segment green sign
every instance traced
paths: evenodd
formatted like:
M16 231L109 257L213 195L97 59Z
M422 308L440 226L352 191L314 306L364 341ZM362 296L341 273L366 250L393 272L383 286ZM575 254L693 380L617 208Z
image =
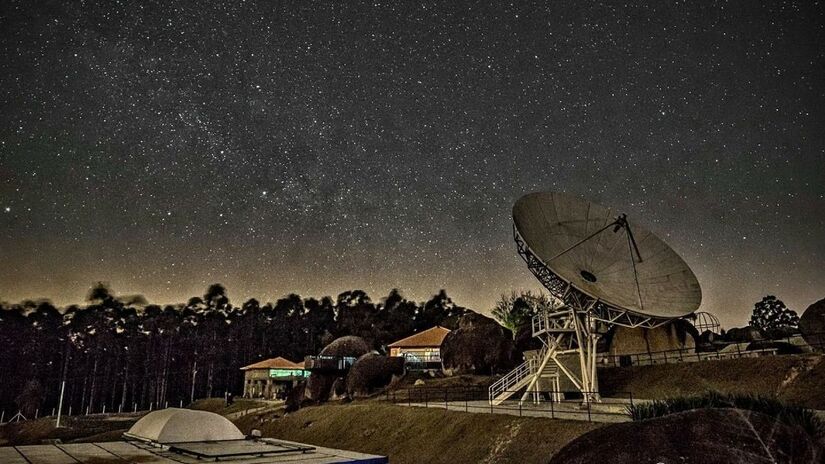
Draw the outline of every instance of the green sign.
M269 370L269 377L308 377L309 374L310 373L302 369L287 369L275 368Z

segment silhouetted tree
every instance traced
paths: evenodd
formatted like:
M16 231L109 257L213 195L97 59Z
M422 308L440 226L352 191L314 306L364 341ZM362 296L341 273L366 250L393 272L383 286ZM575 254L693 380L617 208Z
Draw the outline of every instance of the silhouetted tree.
M45 393L40 381L33 379L27 382L23 390L15 399L15 401L21 413L28 418L34 418L38 411L41 407L45 398Z
M353 335L364 338L371 346L375 346L376 339L373 330L377 311L375 306L365 292L361 290L354 290L339 294L335 307L337 331L336 336Z
M374 329L376 336L380 341L381 347L402 338L414 332L415 328L415 317L418 307L416 303L406 300L402 295L398 289L393 289L385 299L381 303L378 308L377 319Z
M304 299L293 293L271 303L262 303L253 298L238 307L232 305L225 287L219 284L210 285L203 295L190 298L185 304L161 306L150 304L140 296L118 296L108 285L98 282L89 289L86 307L70 306L61 311L46 300L29 300L16 304L0 303L0 370L4 375L0 392L0 409L12 411L18 398L38 399L42 411L56 407L61 380L67 381L63 412L100 412L105 405L107 411L176 404L209 395L222 395L224 391L240 392L244 375L240 367L268 357L283 356L297 361L310 354L315 354L336 337L353 334L363 337L376 349L381 350L389 343L435 325L454 327L458 317L465 312L442 290L422 305L408 300L396 289L376 304L362 289L343 292L334 300L329 297ZM42 395L32 386L27 387L32 380L39 383Z
M540 292L535 294L530 291L522 292L518 294L514 291L509 294L502 294L500 298L491 312L493 317L503 326L511 331L515 339L518 329L523 325L529 323L535 315L542 311L551 310L560 306L559 302L545 294Z
M796 332L798 329L799 318L796 312L786 307L783 302L772 295L768 295L754 305L753 312L749 324L758 329L764 334L771 338L785 336Z
M416 332L438 325L453 329L457 327L458 318L465 313L465 308L455 305L451 298L447 295L446 291L442 289L415 312L414 327Z

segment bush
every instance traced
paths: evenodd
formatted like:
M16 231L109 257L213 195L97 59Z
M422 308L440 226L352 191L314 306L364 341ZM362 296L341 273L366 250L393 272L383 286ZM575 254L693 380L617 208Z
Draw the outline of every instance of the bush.
M801 427L813 437L818 438L825 438L825 425L812 410L798 406L788 405L774 398L754 395L727 394L711 391L699 396L675 397L662 400L654 400L653 402L633 405L627 407L628 413L634 421L639 421L668 415L684 411L707 408L733 408L747 410L762 413L774 418L778 421L788 425Z

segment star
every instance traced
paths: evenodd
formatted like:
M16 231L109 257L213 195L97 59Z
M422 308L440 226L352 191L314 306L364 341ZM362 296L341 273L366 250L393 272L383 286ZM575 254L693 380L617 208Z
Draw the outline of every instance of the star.
M502 293L541 287L517 256L512 240L512 205L526 192L561 190L621 210L665 240L695 271L703 288L703 310L715 313L727 327L745 324L751 307L769 290L797 309L822 297L825 236L823 229L825 82L820 78L825 58L814 45L821 34L821 5L804 1L790 9L770 0L710 13L698 3L643 8L570 2L474 2L359 4L346 8L311 2L306 9L263 7L257 2L206 2L197 9L182 0L170 0L168 9L146 9L139 3L17 2L4 13L0 52L0 195L4 204L0 250L15 250L0 269L0 296L10 301L48 297L62 306L85 301L86 285L100 279L142 293L152 302L186 302L194 289L220 279L236 301L253 297L265 302L289 293L320 297L360 286L377 300L395 286L419 301L444 287L458 304L487 313Z

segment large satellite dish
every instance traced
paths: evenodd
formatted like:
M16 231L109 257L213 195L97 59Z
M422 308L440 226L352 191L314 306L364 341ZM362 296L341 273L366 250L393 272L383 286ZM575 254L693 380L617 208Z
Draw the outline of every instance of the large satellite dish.
M613 308L656 320L678 318L692 313L699 307L701 300L701 289L695 276L683 259L665 243L652 233L618 212L568 194L542 192L524 195L514 204L513 215L516 230L527 246L552 274L571 287L555 285L549 290L563 300L565 291L581 292Z
M536 314L531 322L533 336L541 339L543 348L529 357L525 362L490 386L489 395L492 404L499 404L518 392L523 391L522 402L532 395L535 403L548 393L556 400L560 398L559 372L566 376L587 402L600 401L597 376L597 341L614 324L634 328L653 328L695 312L701 302L701 290L696 277L681 257L658 237L622 213L565 193L539 192L523 196L515 204L513 210L513 234L519 253L535 276L565 306ZM578 359L578 366L572 366L570 355Z

